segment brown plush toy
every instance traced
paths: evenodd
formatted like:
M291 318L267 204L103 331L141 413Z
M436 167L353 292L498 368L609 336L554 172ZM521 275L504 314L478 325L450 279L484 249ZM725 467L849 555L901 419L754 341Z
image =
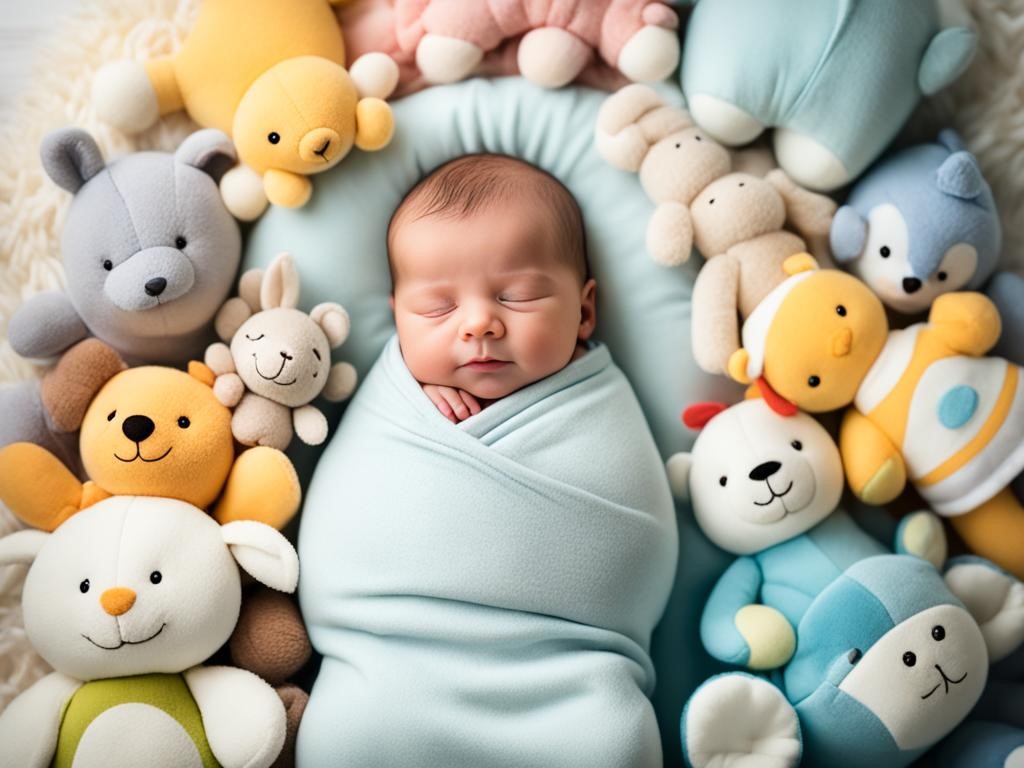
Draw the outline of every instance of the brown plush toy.
M780 170L771 170L764 178L748 173L733 172L734 156L695 125L685 111L665 104L654 90L644 85L630 85L607 98L599 113L596 130L597 150L611 165L639 173L640 183L657 206L648 225L646 240L649 253L659 264L676 265L687 261L694 244L707 261L696 280L692 300L693 353L699 366L710 373L724 373L730 355L740 347L739 318L748 316L766 294L787 277L781 266L789 256L810 250L822 261L828 261L827 239L836 205L830 198L798 187Z

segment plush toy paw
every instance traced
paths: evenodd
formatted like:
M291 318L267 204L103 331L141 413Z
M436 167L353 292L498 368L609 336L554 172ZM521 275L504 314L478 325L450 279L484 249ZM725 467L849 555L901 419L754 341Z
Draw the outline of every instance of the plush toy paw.
M827 148L811 137L780 127L774 131L774 147L777 160L781 168L797 183L809 189L823 191L832 191L851 180L851 174L841 161Z
M947 538L940 517L927 510L920 510L903 518L898 527L894 549L897 553L913 555L926 560L940 570L947 557Z
M652 82L661 80L672 74L679 62L680 54L679 38L675 29L658 26L644 26L628 40L620 53L617 65L620 71L629 79L635 82Z
M688 764L696 768L710 768L714 766L748 766L752 768L787 768L798 765L802 750L800 726L796 712L778 689L763 679L735 673L713 677L696 690L684 709L681 726L684 753Z
M326 438L328 427L327 420L321 411L314 406L307 405L293 410L292 415L295 433L302 441L310 445L320 445Z
M372 97L380 99L385 99L391 95L397 86L399 78L399 68L395 60L383 52L370 52L359 57L349 68L349 74L356 88L360 98Z
M375 151L383 148L390 142L394 131L394 124L393 113L389 105L380 98L368 97L360 100L356 106L356 121L357 129L354 142L357 147L364 151Z
M688 207L678 202L664 202L657 206L648 223L646 234L646 245L648 252L656 263L666 266L675 266L686 262L691 255L693 231Z
M866 503L878 506L891 502L902 492L906 485L906 471L904 463L897 457L889 457L871 477L859 492L854 488L855 494Z
M282 685L286 679L297 673L308 661L312 653L308 635L295 602L285 594L261 587L247 591L238 620L229 642L232 662L241 668L251 671L273 685Z
M99 70L93 83L92 98L97 116L103 121L129 134L139 133L154 125L159 118L159 110L157 97L145 68L141 63L133 61L121 61L106 65Z
M274 205L289 208L303 207L310 198L312 193L312 184L306 176L288 171L277 169L270 169L265 172L263 178L263 187L267 200ZM357 105L357 123L358 121L358 103Z
M332 366L327 382L321 394L327 400L331 402L340 402L348 399L355 390L358 379L358 375L354 366L346 362L341 362Z
M218 375L214 383L213 390L215 396L220 403L226 407L231 408L235 407L240 401L245 392L245 385L237 373L232 372Z
M737 146L749 143L763 131L765 126L748 113L732 104L712 96L703 94L688 94L688 109L695 122L716 140L726 145Z
M1009 655L1024 643L1024 585L1020 581L983 559L968 556L954 560L943 575L947 586L964 604L977 621L988 647L991 661L996 662Z
M750 650L747 667L754 670L765 670L778 668L788 662L792 656L796 646L795 632L789 622L781 612L769 606L752 604L743 607L735 614L734 621L737 629L746 642Z
M526 79L542 87L557 88L565 85L575 79L587 64L593 55L591 47L577 36L563 29L555 27L542 27L530 31L522 38L517 53L517 60L520 72Z
M285 685L275 689L285 708L286 719L285 730L285 740L278 757L270 768L292 768L295 764L295 743L300 723L310 696L305 691L294 685Z
M234 217L243 221L251 221L257 219L266 209L268 202L262 179L258 173L250 167L245 165L239 165L225 173L220 182L220 188L221 196L225 206Z
M419 43L416 52L416 63L426 81L432 84L444 84L457 82L467 77L482 61L484 53L482 49L471 43L455 38L427 33Z
M237 457L214 511L214 518L222 524L238 520L253 520L264 523L279 530L286 525L298 509L301 502L301 490L296 471L287 456L279 450L262 446L257 446L244 451Z

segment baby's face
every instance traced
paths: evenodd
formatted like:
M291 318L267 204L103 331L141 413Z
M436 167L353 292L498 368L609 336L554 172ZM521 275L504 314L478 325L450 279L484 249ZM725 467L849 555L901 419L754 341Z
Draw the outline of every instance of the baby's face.
M432 217L402 223L392 235L392 259L396 283L392 301L401 351L411 373L420 383L454 387L488 401L500 398L560 370L571 360L578 342L589 337L594 325L594 280L581 285L579 274L555 253L555 239L528 204L513 204L497 210L485 210L460 220Z

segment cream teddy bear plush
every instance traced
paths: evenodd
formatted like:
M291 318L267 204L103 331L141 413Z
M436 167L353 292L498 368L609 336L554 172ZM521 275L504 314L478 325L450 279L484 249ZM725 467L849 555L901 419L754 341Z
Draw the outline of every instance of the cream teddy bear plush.
M810 250L822 260L828 260L827 241L836 205L830 198L802 189L776 168L763 177L733 170L734 156L693 123L686 111L667 105L652 88L634 83L613 94L602 105L596 125L596 145L600 154L613 166L638 173L641 185L656 206L646 232L647 250L657 262L669 266L687 262L694 244L707 261L696 281L693 293L693 349L696 362L710 373L724 373L730 355L740 347L739 316L746 317L769 292L787 277L781 266L787 257Z
M265 445L285 450L295 433L306 444L318 445L327 438L327 420L322 411L310 404L318 395L335 402L346 399L355 388L357 376L354 366L344 362L331 365L330 352L342 345L348 335L350 326L348 314L340 304L325 302L314 307L309 314L297 309L300 285L293 256L283 252L272 261L265 274L260 270L250 270L241 277L238 296L225 303L214 322L218 334L227 344L215 343L206 350L206 364L218 375L213 391L224 406L233 407L232 432L238 441L247 445Z

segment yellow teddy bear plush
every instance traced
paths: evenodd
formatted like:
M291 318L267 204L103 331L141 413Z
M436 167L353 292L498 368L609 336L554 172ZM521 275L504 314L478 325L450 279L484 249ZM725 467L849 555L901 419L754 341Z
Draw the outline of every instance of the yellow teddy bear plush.
M92 95L100 118L132 134L150 127L160 116L183 109L201 126L218 128L232 136L242 165L224 177L221 190L229 210L239 218L250 220L260 215L267 202L294 208L306 203L313 189L307 176L332 168L355 146L370 152L387 146L393 132L393 115L385 99L397 85L398 69L393 60L381 53L366 54L346 71L343 37L331 7L346 0L204 0L191 33L176 54L142 63L127 61L106 65L97 75Z
M743 329L743 348L730 359L729 373L739 381L756 381L766 395L809 411L826 411L852 404L843 417L840 433L840 448L848 483L860 500L877 505L890 502L902 492L908 480L935 511L946 517L972 550L1024 579L1024 507L1007 485L1024 470L1024 380L1021 367L999 358L985 356L998 340L1002 327L997 309L983 294L967 292L945 294L934 302L927 322L890 332L881 303L862 282L837 271L812 269L795 274L773 291L749 318Z
M214 373L201 363L191 363L188 373L167 367L149 366L121 370L100 386L99 392L64 384L60 420L64 429L80 428L79 444L83 465L91 480L81 483L55 455L32 443L14 443L0 450L0 498L18 518L38 529L51 531L81 509L111 495L158 496L183 500L202 509L211 508L216 521L257 520L279 529L291 519L300 505L301 492L294 466L282 452L266 447L252 448L235 457L230 411L213 396ZM77 373L97 366L97 359L106 359L113 353L96 339L88 339L71 348L43 383L52 389L54 380L69 382L84 379Z

